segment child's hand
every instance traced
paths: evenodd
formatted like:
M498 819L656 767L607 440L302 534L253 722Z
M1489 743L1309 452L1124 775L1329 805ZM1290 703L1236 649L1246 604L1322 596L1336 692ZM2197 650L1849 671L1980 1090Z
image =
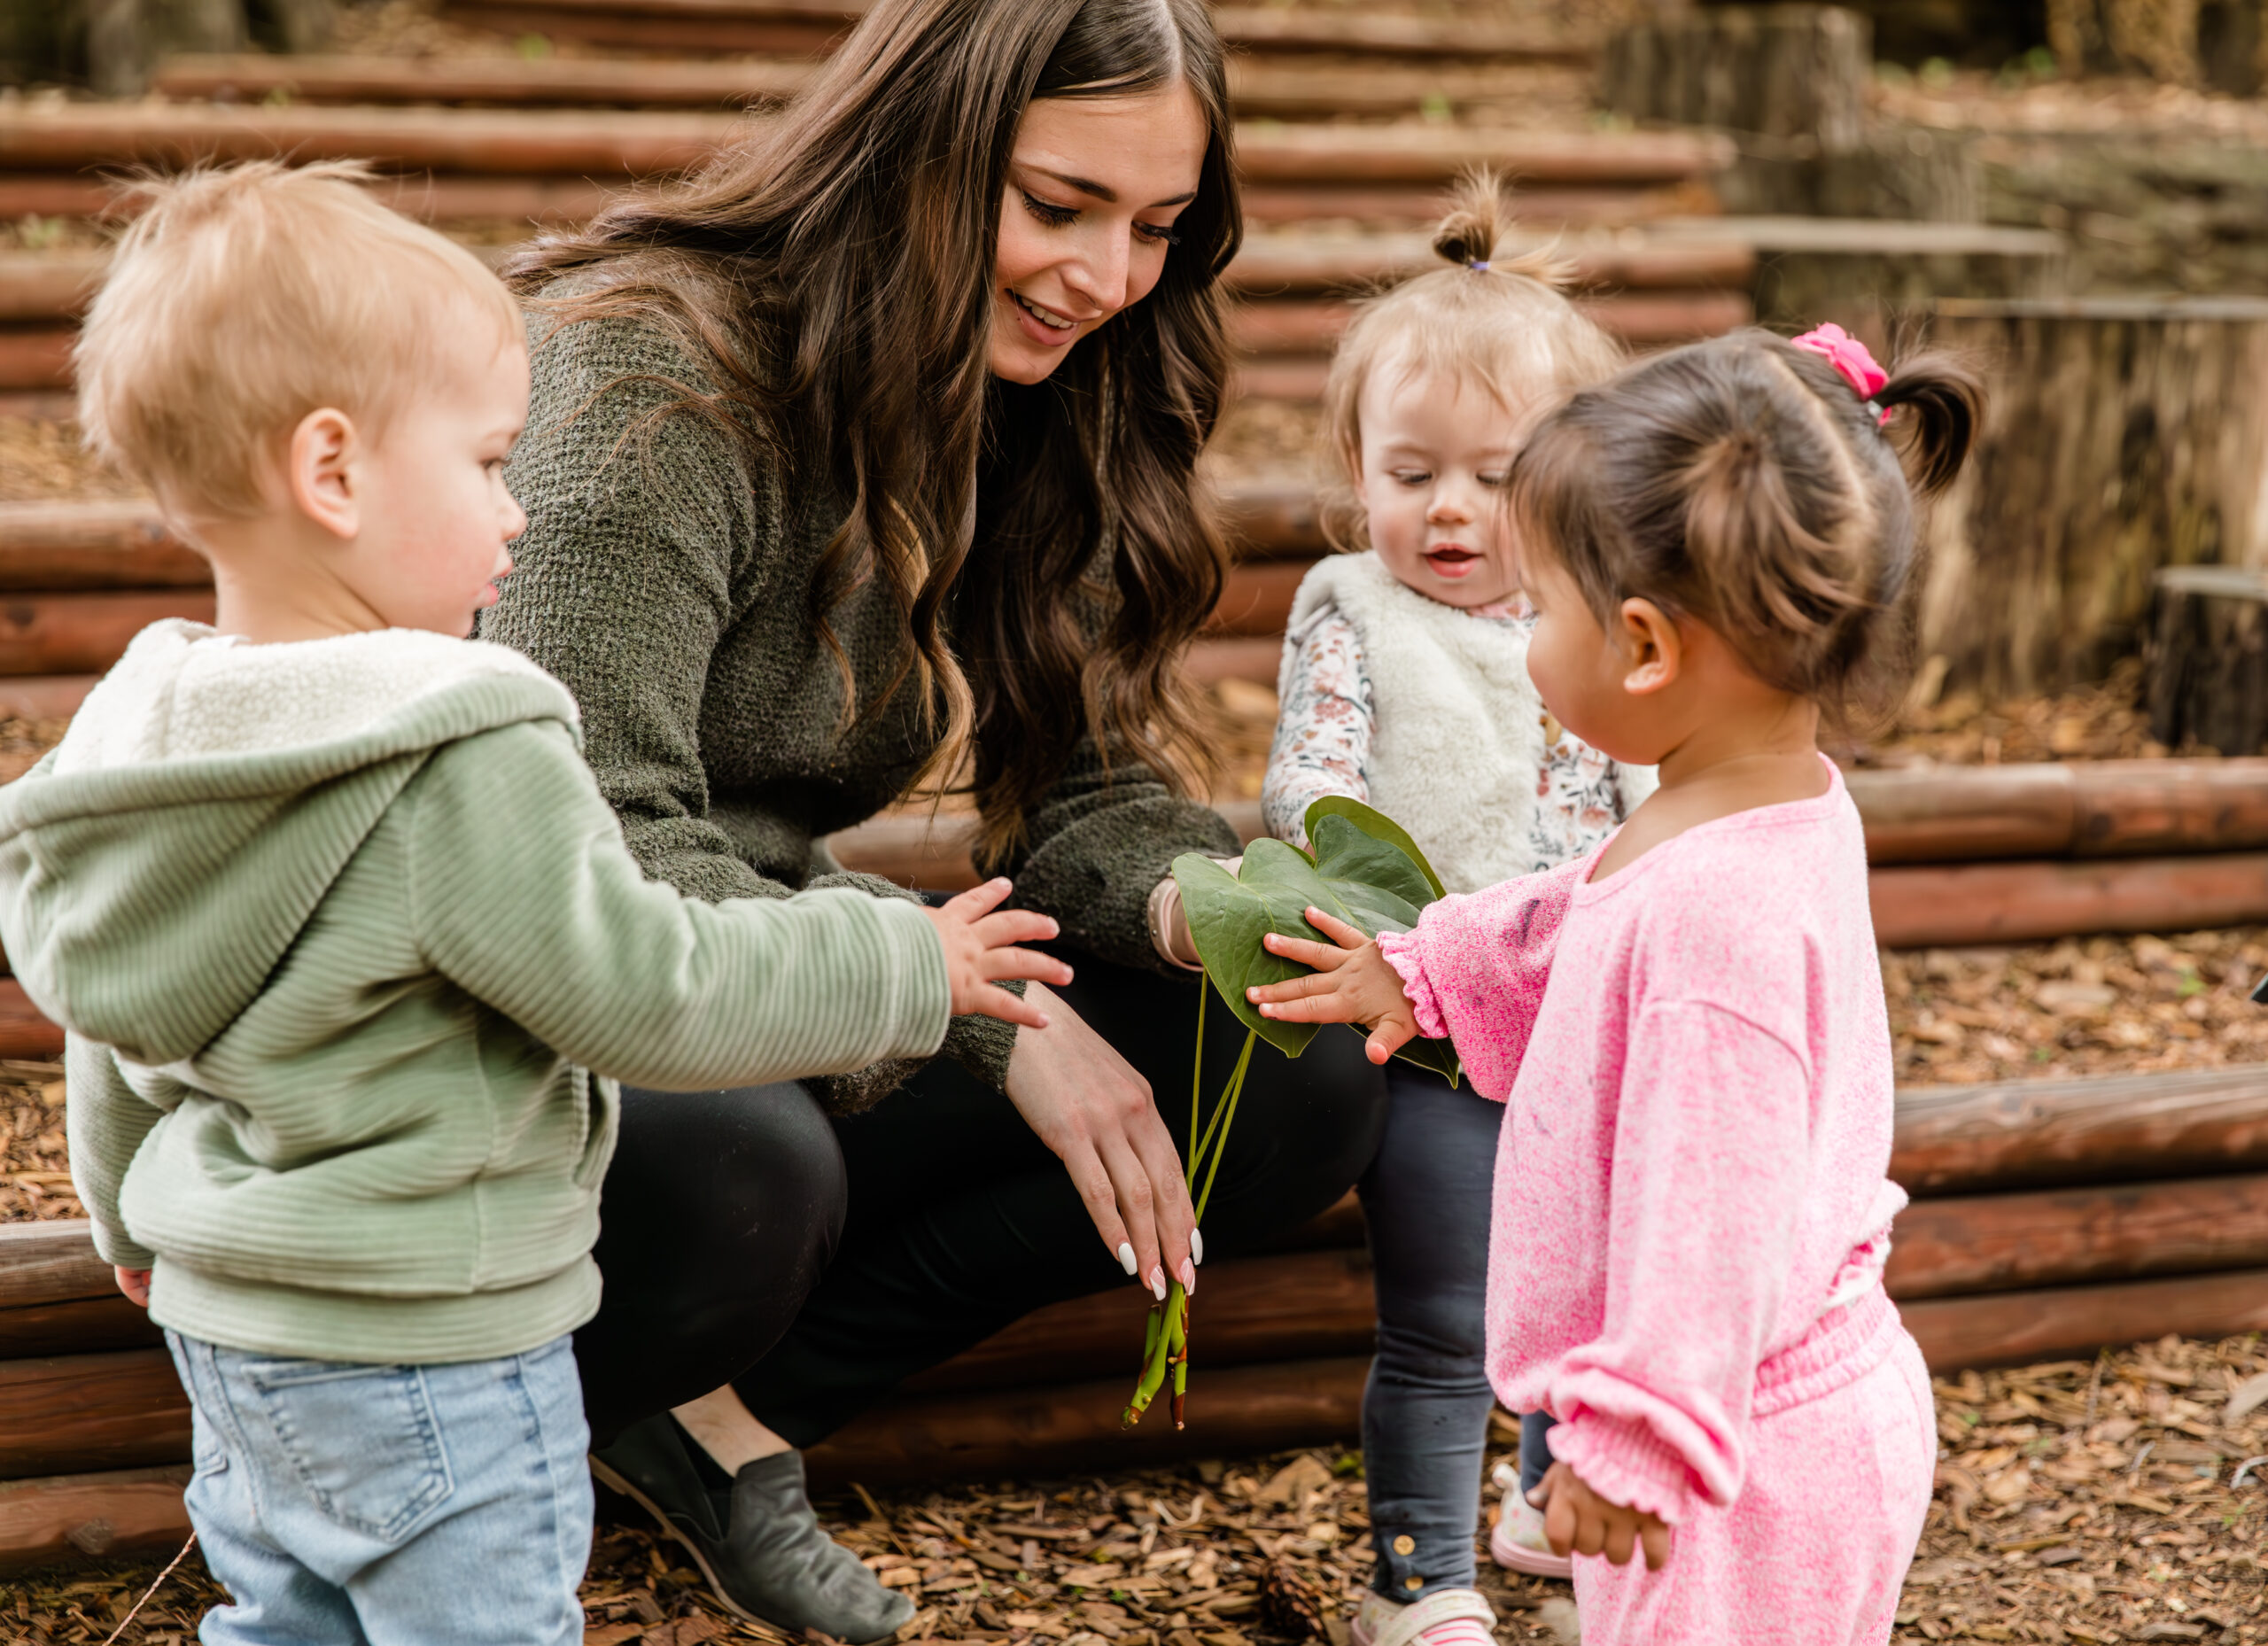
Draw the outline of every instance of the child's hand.
M1539 1485L1528 1495L1528 1501L1545 1511L1545 1533L1556 1554L1604 1555L1612 1565L1627 1565L1637 1547L1643 1547L1648 1570L1659 1571L1671 1557L1672 1531L1658 1516L1611 1502L1593 1491L1565 1463L1555 1462Z
M953 1015L983 1014L1036 1029L1045 1029L1049 1020L1037 1005L995 985L1001 979L1035 979L1061 987L1072 981L1072 967L1051 957L1011 946L1018 943L1052 939L1058 935L1058 923L1052 918L1029 911L992 912L1013 889L1010 880L998 878L950 900L940 909L925 910L944 948Z
M1270 932L1262 940L1267 951L1316 968L1311 975L1247 990L1247 997L1265 1017L1296 1022L1350 1022L1368 1027L1367 1052L1371 1062L1382 1065L1418 1033L1414 1013L1400 976L1364 934L1316 907L1305 910L1306 920L1333 940L1330 945Z
M151 1273L151 1269L115 1267L114 1273L120 1290L133 1303L146 1309L149 1304L149 1290Z

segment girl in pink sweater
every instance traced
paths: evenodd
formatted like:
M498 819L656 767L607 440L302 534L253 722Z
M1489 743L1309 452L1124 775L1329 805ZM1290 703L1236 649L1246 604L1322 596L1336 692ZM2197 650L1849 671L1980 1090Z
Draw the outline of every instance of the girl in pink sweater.
M1536 1492L1554 1547L1574 1555L1584 1636L1593 1646L1884 1642L1930 1494L1936 1436L1926 1372L1880 1281L1900 1191L1888 1181L1893 1081L1859 817L1816 732L1876 672L1914 553L1913 487L1938 491L1966 456L1980 404L1974 379L1940 359L1884 374L1862 346L1829 326L1791 342L1755 330L1662 355L1573 399L1532 437L1510 480L1526 591L1539 613L1528 666L1547 706L1574 734L1622 763L1659 765L1659 788L1609 841L1580 862L1433 905L1414 931L1371 943L1317 909L1307 917L1332 943L1271 934L1268 947L1317 971L1251 994L1272 1017L1366 1024L1377 1061L1416 1034L1453 1037L1476 1091L1510 1102L1495 1170L1487 1317L1490 1378L1506 1406L1551 1413L1553 1465Z

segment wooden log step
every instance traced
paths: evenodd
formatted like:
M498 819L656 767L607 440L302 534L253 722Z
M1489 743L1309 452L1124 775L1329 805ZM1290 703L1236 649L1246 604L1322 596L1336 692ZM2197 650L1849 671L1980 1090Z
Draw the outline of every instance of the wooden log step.
M1135 1380L1130 1363L1123 1377L1008 1390L901 1396L858 1419L804 1455L807 1471L820 1490L856 1481L867 1484L949 1478L1021 1478L1078 1469L1138 1467L1176 1460L1284 1448L1357 1438L1368 1355L1217 1368L1207 1366L1198 1323L1184 1431L1175 1432L1163 1398L1134 1430L1122 1429L1120 1415Z
M723 61L544 58L395 58L255 53L177 54L159 65L151 89L168 98L257 105L269 99L305 104L418 104L697 109L759 107L791 99L810 82L817 65L804 58ZM1433 98L1456 106L1504 98L1521 89L1497 67L1456 64L1378 64L1358 67L1318 67L1237 56L1229 60L1232 106L1245 119L1417 114Z
M2062 762L1987 767L1925 767L1851 772L1845 780L1866 820L1869 863L1964 862L2008 858L2133 856L2268 848L2268 758ZM1255 509L1248 531L1285 535L1293 521L1278 504L1277 512Z
M2171 1334L2211 1339L2268 1330L2268 1269L2255 1269L2225 1273L1915 1300L1900 1305L1900 1312L1932 1370L1942 1371L2092 1355L2099 1347L2130 1344Z
M21 1570L83 1559L169 1555L187 1541L190 1529L183 1497L192 1471L184 1464L162 1467L12 1480L0 1484L0 1570Z
M611 200L624 184L619 176L608 182L580 177L443 175L421 174L405 177L382 178L374 193L390 207L418 219L437 223L512 221L547 225L585 221ZM0 171L0 218L28 215L98 218L111 216L116 206L116 190L107 182L90 175Z
M55 675L104 671L116 661L134 635L152 622L175 617L209 623L214 613L214 598L209 589L175 588L86 593L12 593L0 595L0 675Z
M117 1292L114 1284L108 1296L0 1309L0 1363L35 1358L162 1347L162 1331L149 1319L148 1312Z
M2238 1176L1921 1200L1899 1215L1886 1279L1892 1296L1900 1300L1969 1295L2034 1287L2268 1267L2268 1174Z
M640 49L725 51L817 51L828 48L866 9L853 0L449 0L447 15L472 26ZM1225 43L1261 51L1355 53L1369 56L1588 65L1597 50L1588 40L1512 24L1408 17L1381 17L1300 7L1219 7L1214 12L1215 26Z
M2095 862L2037 862L1884 866L1869 875L1876 939L1886 948L1909 948L2033 942L2094 933L2187 931L2268 921L2268 852L2233 852L2197 856Z
M1371 1261L1365 1250L1300 1252L1208 1264L1201 1272L1195 1299L1206 1364L1222 1366L1371 1353L1375 1319ZM1038 1310L957 1357L913 1378L906 1387L915 1393L1075 1381L1133 1372L1139 1356L1149 1295L1130 1282L1128 1286Z
M0 677L0 714L36 720L66 718L74 713L99 677L92 674Z
M40 1061L60 1058L64 1048L64 1031L41 1015L24 992L20 984L12 976L0 980L0 1059Z
M643 177L675 173L696 164L752 115L676 112L315 107L248 108L194 105L67 103L0 107L0 171L71 174L87 167L138 164L162 167L289 155L297 159L362 158L395 171L505 176ZM1355 128L1271 125L1238 128L1239 169L1253 183L1442 185L1472 165L1494 165L1527 187L1641 189L1673 186L1722 170L1733 158L1729 143L1712 135L1675 133L1561 133L1430 126Z
M161 1347L0 1362L0 1479L170 1464L188 1459L190 1435L189 1406L168 1354Z
M1702 289L1674 291L1643 291L1578 297L1576 305L1604 330L1635 348L1657 347L1719 335L1749 323L1754 318L1747 297L1741 291ZM1247 354L1316 354L1324 368L1355 308L1348 301L1327 300L1250 302L1231 312L1229 332L1232 346Z
M1433 251L1429 234L1385 231L1368 235L1272 232L1248 236L1224 276L1225 284L1248 298L1271 298L1365 288L1446 267ZM1681 289L1696 286L1744 287L1753 275L1757 253L1730 228L1720 240L1680 235L1658 240L1650 229L1630 237L1601 235L1573 239L1554 235L1511 235L1505 241L1507 256L1550 249L1570 268L1573 282L1580 289Z
M1905 1089L1899 1092L1891 1176L1915 1196L1974 1193L1982 1190L2105 1183L2183 1176L2268 1170L2268 1065Z
M41 1307L82 1300L97 1300L118 1295L113 1271L97 1254L86 1219L0 1223L0 1310Z
M175 537L150 504L139 500L102 500L84 501L0 503L0 590L89 591L97 589L210 586L210 570L204 559Z

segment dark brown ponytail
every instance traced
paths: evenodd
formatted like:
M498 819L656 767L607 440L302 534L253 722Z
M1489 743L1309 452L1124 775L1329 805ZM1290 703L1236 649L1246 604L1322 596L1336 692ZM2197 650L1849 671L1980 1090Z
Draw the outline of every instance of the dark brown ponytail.
M1662 354L1573 398L1534 434L1512 470L1511 502L1526 542L1559 560L1604 624L1627 598L1641 597L1717 629L1759 679L1815 701L1838 718L1886 672L1899 607L1915 562L1915 493L1935 494L1952 482L1974 442L1983 393L1972 374L1943 354L1905 362L1869 401L1824 357L1765 331L1750 330ZM1911 481L1899 447L1911 451Z

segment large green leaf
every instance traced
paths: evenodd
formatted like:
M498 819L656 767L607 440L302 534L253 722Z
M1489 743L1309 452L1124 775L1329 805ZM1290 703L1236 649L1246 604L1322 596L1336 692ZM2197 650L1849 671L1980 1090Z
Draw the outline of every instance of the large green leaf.
M1418 866L1430 888L1433 899L1447 895L1445 888L1412 838L1390 819L1362 802L1345 796L1325 796L1312 803L1303 816L1302 825L1311 842L1315 840L1321 819L1327 817L1343 817L1373 839L1395 846Z
M1298 1057L1317 1032L1317 1025L1288 1023L1262 1017L1245 996L1247 987L1277 982L1305 974L1309 968L1267 952L1262 940L1270 930L1315 941L1328 941L1305 921L1304 912L1310 905L1353 918L1298 849L1275 840L1260 840L1247 849L1239 874L1230 874L1217 861L1194 854L1183 855L1173 866L1191 931L1209 981L1239 1020L1289 1057Z
M1304 919L1308 907L1317 907L1372 936L1410 929L1423 907L1441 895L1437 879L1405 832L1359 801L1317 801L1306 816L1316 858L1278 840L1254 841L1233 876L1215 860L1190 854L1173 864L1192 936L1211 983L1239 1021L1290 1057L1299 1056L1318 1027L1263 1018L1244 996L1247 988L1287 980L1309 969L1268 952L1262 943L1269 930L1314 941L1328 941ZM1457 1082L1460 1065L1449 1041L1413 1040L1396 1055Z

